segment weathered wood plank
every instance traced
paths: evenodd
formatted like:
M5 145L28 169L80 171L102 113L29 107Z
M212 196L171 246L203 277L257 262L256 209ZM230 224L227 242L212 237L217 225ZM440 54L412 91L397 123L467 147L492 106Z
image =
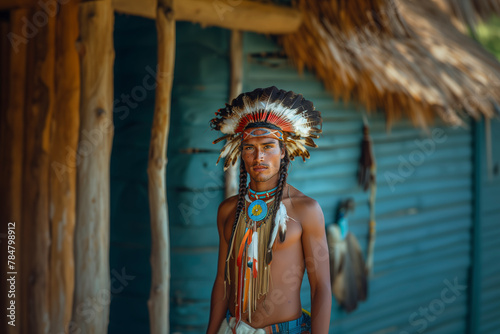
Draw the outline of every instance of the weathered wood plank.
M77 191L77 217L75 229L75 284L74 303L71 327L90 334L107 332L109 317L110 288L109 249L109 213L110 191L109 169L113 132L113 64L114 60L113 37L114 15L110 0L85 2L80 4L79 20L80 36L79 46L81 73L80 133L89 135L80 139L78 152ZM91 311L94 317L89 317Z
M52 120L52 136L50 156L51 165L50 174L50 200L51 214L50 218L51 238L49 269L50 274L49 289L50 319L50 333L68 333L73 304L74 280L74 231L76 215L76 156L67 154L69 150L74 152L78 150L78 134L80 119L79 111L80 83L80 73L79 58L75 45L79 33L78 24L78 13L79 7L77 2L69 2L60 8L56 21L56 37L55 102L54 116Z
M21 18L27 15L27 9L17 9L10 12L10 22L3 20L0 27L2 39L0 49L1 67L1 107L0 154L2 175L10 175L1 179L1 187L2 191L1 198L0 216L2 222L0 230L0 243L3 254L7 254L7 222L16 222L16 246L16 260L18 273L23 272L21 259L24 248L22 244L21 226L22 218L22 186L24 127L25 92L27 47L25 43L14 49L8 39L8 32L20 35L22 27ZM0 322L0 331L9 334L19 333L22 325L22 319L27 319L27 312L23 313L27 304L20 301L26 299L26 292L22 290L16 291L16 326L6 325L12 318L4 317ZM2 306L6 308L10 306L2 302L9 302L6 293L1 297ZM27 278L18 276L19 285L27 286ZM1 291L8 291L5 279L0 284ZM5 255L0 262L3 268L7 268L7 258Z
M10 65L9 60L10 55L8 41L5 37L12 26L6 17L0 17L0 36L3 36L0 40L0 159L3 163L0 166L0 171L1 175L9 175L11 168L10 153L8 148L10 143L9 136L10 138L9 128L7 121L8 101L7 97L9 93L8 87L8 83L10 76L8 69ZM7 223L10 219L10 213L9 211L10 203L13 199L8 194L10 186L8 178L0 178L0 189L4 189L0 195L0 220L6 223L0 224L0 245L2 253L6 254L7 248L6 244L8 227L7 229ZM9 311L7 311L7 317L0 318L0 330L7 333L7 321L10 321L9 316ZM0 298L0 307L6 309L10 307L6 292ZM0 259L0 267L7 268L8 258L5 256ZM8 292L6 280L0 280L0 290Z
M158 70L154 112L148 166L148 186L150 206L152 245L151 257L152 279L150 294L148 305L150 320L150 332L156 334L169 333L170 328L169 313L170 273L170 246L166 196L166 175L165 171L167 160L166 156L167 144L170 122L171 96L173 82L175 54L175 21L172 14L172 1L166 0L160 2L156 11L156 19L158 39Z
M27 235L27 239L23 249L25 255L23 259L27 265L26 270L22 273L28 276L27 297L28 310L27 333L48 333L50 326L50 314L48 298L49 286L49 251L51 240L50 235L49 180L50 164L51 128L54 106L55 32L55 17L48 17L46 25L39 28L38 32L29 42L29 55L27 72L28 76L27 88L24 141L25 141L23 175L23 216L20 225Z

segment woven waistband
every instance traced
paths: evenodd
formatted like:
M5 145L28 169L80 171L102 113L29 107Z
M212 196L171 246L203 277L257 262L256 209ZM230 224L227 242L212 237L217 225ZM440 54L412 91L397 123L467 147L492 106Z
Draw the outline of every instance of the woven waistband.
M306 334L311 332L311 319L309 315L303 311L301 316L297 319L285 322L275 324L267 326L263 328L267 334L281 333L296 334ZM230 312L231 311L227 310L226 319L228 323L232 317Z

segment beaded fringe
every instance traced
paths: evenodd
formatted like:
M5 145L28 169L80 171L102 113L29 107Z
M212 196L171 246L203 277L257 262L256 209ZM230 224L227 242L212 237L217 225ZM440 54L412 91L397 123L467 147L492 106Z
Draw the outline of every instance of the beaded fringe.
M269 292L270 276L270 266L266 262L266 256L268 248L269 237L271 232L271 224L272 212L269 212L263 224L259 227L257 229L259 235L258 240L258 258L257 262L258 270L257 277L255 280L251 274L250 277L249 288L250 296L247 297L248 305L247 311L251 320L251 313L257 309L257 300ZM239 217L235 233L229 254L228 258L226 260L226 276L230 285L231 280L229 264L230 258L236 258L235 254L240 250L238 248L242 240L245 233L247 223L246 214L242 211ZM248 267L246 250L243 256L242 266L245 274ZM236 283L240 268L236 265L234 267L234 276ZM238 287L235 288L235 303L237 304L242 302L237 300ZM225 291L225 296L227 286L225 281L224 287Z

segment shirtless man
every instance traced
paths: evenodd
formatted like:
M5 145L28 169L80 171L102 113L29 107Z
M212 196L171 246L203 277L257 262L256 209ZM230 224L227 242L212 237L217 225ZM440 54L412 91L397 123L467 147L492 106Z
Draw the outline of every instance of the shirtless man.
M220 240L217 274L212 292L210 319L207 333L274 333L278 332L328 334L332 299L331 294L329 264L323 213L317 202L286 183L289 162L297 155L307 159L310 155L304 145L315 146L311 138L317 138L321 130L321 117L312 104L300 95L271 87L242 94L218 112L212 122L213 128L222 132L227 142L221 154L225 161L225 169L241 158L239 194L223 201L219 207L217 221ZM305 269L307 269L311 290L311 316L301 310L300 289ZM247 187L247 175L251 179Z

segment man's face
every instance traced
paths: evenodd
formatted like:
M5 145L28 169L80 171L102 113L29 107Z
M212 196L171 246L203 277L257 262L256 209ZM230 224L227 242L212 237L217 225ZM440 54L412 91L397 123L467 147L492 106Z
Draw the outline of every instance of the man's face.
M280 163L285 154L284 149L280 148L279 141L278 139L267 137L250 137L242 142L242 157L245 167L251 178L255 182L259 182L274 181L274 178L278 179L278 175L280 167Z

